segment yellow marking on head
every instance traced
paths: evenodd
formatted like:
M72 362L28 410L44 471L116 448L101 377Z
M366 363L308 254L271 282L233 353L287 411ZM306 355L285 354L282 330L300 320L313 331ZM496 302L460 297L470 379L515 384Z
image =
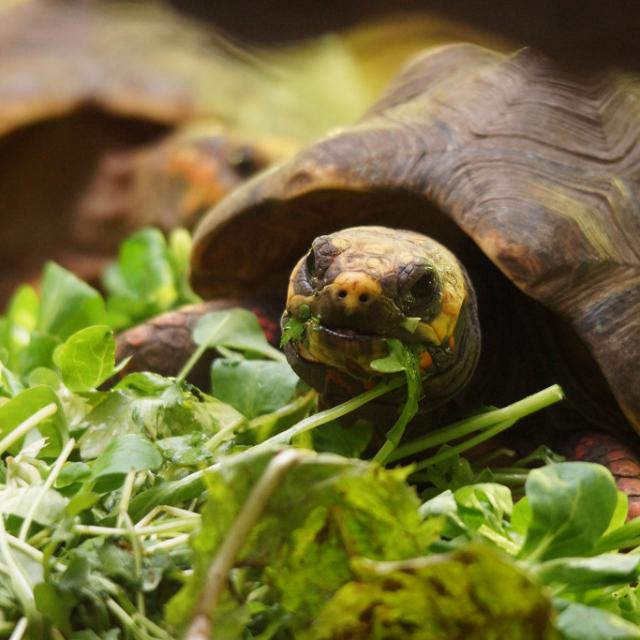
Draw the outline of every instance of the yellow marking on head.
M458 319L447 314L441 313L430 323L436 335L439 344L443 343L452 333L455 326L455 320Z
M438 345L439 341L437 336L430 324L426 323L419 323L415 333L420 336L423 341Z
M430 354L426 351L420 353L419 360L419 364L420 368L423 372L433 364L433 360Z

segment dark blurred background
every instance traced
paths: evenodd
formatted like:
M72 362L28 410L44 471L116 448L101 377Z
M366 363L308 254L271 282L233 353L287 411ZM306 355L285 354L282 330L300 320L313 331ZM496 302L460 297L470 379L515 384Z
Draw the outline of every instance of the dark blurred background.
M234 36L258 43L270 43L297 39L353 24L365 18L372 18L392 12L430 11L449 19L462 21L476 28L493 31L519 43L533 44L569 65L591 67L611 64L640 69L640 0L586 0L570 2L559 0L328 0L322 1L288 0L240 0L217 2L210 0L173 0L174 6L182 11L214 23Z

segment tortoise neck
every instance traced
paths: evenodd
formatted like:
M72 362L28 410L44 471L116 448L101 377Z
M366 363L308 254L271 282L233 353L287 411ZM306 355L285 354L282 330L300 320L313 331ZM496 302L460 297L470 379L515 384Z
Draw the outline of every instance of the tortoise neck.
M466 388L473 376L480 357L481 345L481 335L477 301L473 286L465 271L465 283L468 294L460 311L454 334L453 349L448 345L442 345L429 350L433 360L433 373L426 377L423 385L424 391L424 407L427 412L450 402Z

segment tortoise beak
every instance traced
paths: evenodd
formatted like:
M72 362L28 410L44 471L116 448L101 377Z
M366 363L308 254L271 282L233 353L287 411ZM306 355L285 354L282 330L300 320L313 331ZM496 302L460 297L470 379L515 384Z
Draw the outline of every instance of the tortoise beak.
M388 356L388 349L385 337L361 333L349 328L331 328L313 321L308 321L305 326L305 335L289 345L297 356L309 362L320 363L349 373L356 376L362 376L381 375L370 367L371 361ZM283 326L290 316L286 311L282 319Z

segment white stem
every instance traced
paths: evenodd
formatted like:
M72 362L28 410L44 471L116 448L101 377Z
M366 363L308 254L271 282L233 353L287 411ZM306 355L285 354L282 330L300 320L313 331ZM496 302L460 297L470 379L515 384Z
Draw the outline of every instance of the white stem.
M26 516L23 521L19 534L19 538L24 542L27 538L34 516L46 494L60 474L62 467L71 453L75 445L75 441L72 437L67 443L57 459L47 478L36 497L33 501Z
M24 541L6 532L6 537L9 545L17 549L38 563L42 563L44 560L44 555L40 550ZM57 561L54 565L55 569L61 572L65 571L67 567L64 563Z
M188 543L191 534L185 533L166 540L149 545L144 550L146 555L151 555L159 551L165 551L179 547Z
M8 640L20 640L22 639L27 628L28 621L26 617L22 617L18 622L11 635Z
M36 412L24 421L0 440L0 456L10 447L21 438L29 431L43 420L55 414L57 410L57 404L51 403Z
M171 516L191 518L200 518L200 516L192 511L168 505L160 505L153 508L150 512L140 519L136 525L135 524L137 530L146 526L157 516L161 514L167 514Z
M128 508L131 497L136 474L136 469L131 469L128 473L125 479L122 490L120 502L118 508L118 514L116 524L117 527L122 527L124 518L127 513Z
M193 518L178 518L171 520L164 521L158 524L144 527L134 527L136 534L143 536L157 534L179 530L188 530L195 529L200 521L198 516ZM130 530L125 527L107 527L91 525L73 525L73 532L79 535L94 535L99 536L104 535L108 535L118 536L127 535Z
M34 613L35 607L34 595L27 579L22 569L18 564L13 556L9 547L3 516L0 513L0 554L3 558L9 570L11 582L14 590L28 617Z
M253 488L228 532L214 560L208 570L200 595L197 607L185 640L211 640L214 612L225 587L227 579L235 561L251 530L261 516L271 497L289 470L308 454L300 450L288 449L280 453L271 461L263 474Z

